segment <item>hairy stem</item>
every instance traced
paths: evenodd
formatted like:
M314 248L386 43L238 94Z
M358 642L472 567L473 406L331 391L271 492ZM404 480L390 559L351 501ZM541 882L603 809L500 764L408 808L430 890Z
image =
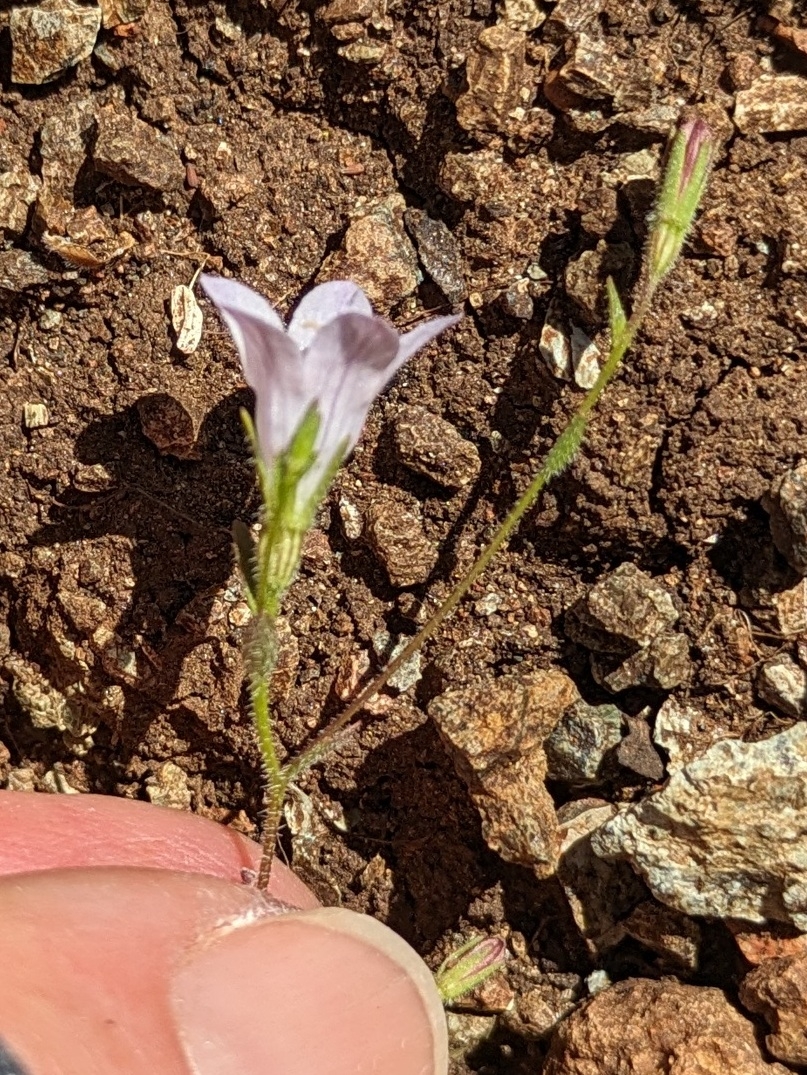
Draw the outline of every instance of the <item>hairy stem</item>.
M263 889L269 882L282 806L288 784L278 752L271 706L271 682L277 654L277 642L274 616L261 611L251 622L245 648L252 716L266 782L264 796L264 822L262 836L262 850L258 881L258 886Z
M613 336L608 357L596 381L550 450L543 465L528 487L500 525L489 543L466 574L460 579L446 599L422 628L403 649L312 742L300 755L283 768L283 773L288 782L292 782L313 765L332 747L337 736L384 686L400 667L431 638L486 569L493 558L505 544L550 480L571 464L584 440L588 417L618 369L649 308L651 295L646 291L630 318Z

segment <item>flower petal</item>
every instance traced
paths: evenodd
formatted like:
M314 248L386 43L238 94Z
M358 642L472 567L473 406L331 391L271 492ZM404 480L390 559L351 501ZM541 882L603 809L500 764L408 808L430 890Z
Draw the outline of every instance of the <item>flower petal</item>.
M369 301L363 291L351 281L330 281L318 285L305 295L297 306L289 324L289 334L302 350L309 346L319 330L342 313L356 312L369 316L374 315Z
M402 365L418 351L442 332L456 324L461 319L461 315L449 315L430 319L400 337L398 354L396 360L396 369Z
M199 281L208 297L213 301L220 310L226 310L234 316L244 314L260 321L264 321L274 328L285 331L282 320L267 300L260 294L251 288L234 280L210 274L201 274Z
M236 282L213 276L201 276L201 282L205 292L215 304L236 345L246 381L256 394L255 422L262 455L268 463L287 447L314 396L299 349L288 336L279 317L268 302L250 288Z
M320 428L315 447L318 454L318 464L300 482L301 499L312 495L339 449L343 448L346 454L355 446L372 403L395 373L399 338L393 327L382 318L349 311L337 317L320 329L304 356L307 378L312 383L321 420Z

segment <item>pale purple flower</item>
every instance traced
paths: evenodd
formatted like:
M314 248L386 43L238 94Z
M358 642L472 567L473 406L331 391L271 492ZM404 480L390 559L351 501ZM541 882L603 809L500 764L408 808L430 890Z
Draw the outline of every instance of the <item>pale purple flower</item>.
M320 487L337 454L347 455L357 442L370 407L400 367L421 348L460 319L455 315L431 319L400 336L390 323L374 313L365 293L351 281L336 281L319 284L303 297L286 328L275 310L260 294L239 282L205 274L200 279L205 292L216 305L237 347L246 380L256 395L255 424L261 456L270 467L289 445L312 404L318 409L320 424L315 444L316 462L299 483L297 503L303 510Z

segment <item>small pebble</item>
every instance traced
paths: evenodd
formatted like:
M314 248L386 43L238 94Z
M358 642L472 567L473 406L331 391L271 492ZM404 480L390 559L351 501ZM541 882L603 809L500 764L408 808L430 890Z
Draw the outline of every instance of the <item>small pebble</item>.
M47 406L43 403L31 403L24 404L23 411L23 425L27 430L31 430L48 427L50 420L50 416Z
M9 22L11 51L11 81L27 85L41 85L56 79L66 71L91 55L101 24L101 11L98 6L79 3L75 0L40 0L36 5L12 5Z
M592 706L582 700L569 709L555 728L545 744L548 768L548 775L551 779L574 783L592 783L600 779L600 771L606 756L622 741L622 713L613 705Z
M403 692L414 686L421 678L421 654L418 650L407 660L400 667L388 680L388 686L399 692ZM377 656L382 659L385 665L394 660L410 642L409 638L401 638L390 649L391 637L387 631L380 631L373 638L372 643Z
M393 434L398 455L407 467L449 489L459 489L471 483L478 475L480 468L479 452L472 443L464 439L449 422L421 406L412 405L401 408L396 415L393 426Z
M760 670L756 685L759 695L779 712L797 719L801 719L807 716L807 673L789 654L780 654L764 664Z
M403 499L391 496L379 496L371 505L367 513L366 537L377 557L386 570L391 584L397 588L405 588L424 583L429 577L437 561L438 548L425 536L419 503L412 498Z
M434 220L421 210L410 208L404 213L406 225L414 241L423 269L439 288L452 305L462 302L467 294L462 253L461 247L444 221Z
M570 345L566 335L554 325L547 321L542 328L539 344L539 352L550 372L558 379L570 380L572 372L572 363Z
M771 532L775 545L798 574L807 578L807 463L802 463L774 480L770 489L762 498L762 505L769 514Z
M653 744L647 722L641 717L625 717L629 732L616 749L616 758L620 765L645 779L659 781L664 777L664 764Z

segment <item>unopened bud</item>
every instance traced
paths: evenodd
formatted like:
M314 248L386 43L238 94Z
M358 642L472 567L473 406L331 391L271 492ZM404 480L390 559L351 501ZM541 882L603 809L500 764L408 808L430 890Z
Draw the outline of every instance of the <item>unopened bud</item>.
M435 975L436 984L444 1004L448 1004L474 989L502 967L507 957L505 941L498 937L474 937L447 957Z
M648 277L651 292L670 270L678 257L693 221L707 182L713 159L716 140L713 131L705 121L694 117L681 123L671 142L661 190L655 211L648 246Z

